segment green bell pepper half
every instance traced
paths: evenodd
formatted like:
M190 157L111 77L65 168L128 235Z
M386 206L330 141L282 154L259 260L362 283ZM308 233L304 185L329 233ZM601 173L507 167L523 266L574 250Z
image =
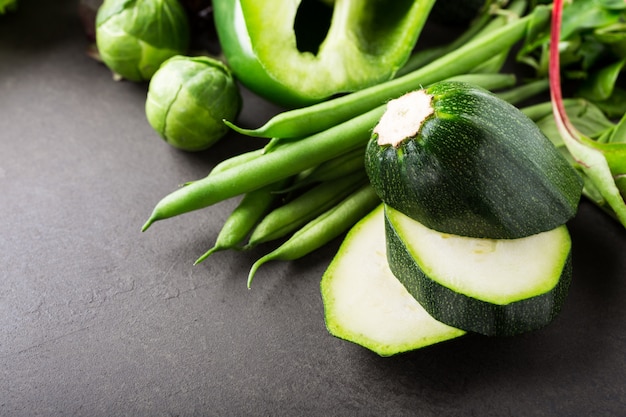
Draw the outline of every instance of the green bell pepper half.
M436 0L339 0L331 1L315 0L213 0L215 25L225 59L238 80L251 91L275 103L288 107L299 107L316 103L336 95L355 91L393 78L397 70L402 67L410 55ZM306 36L318 38L318 48L301 45ZM324 19L309 13L309 9L325 11L328 17ZM298 20L307 22L307 29L298 30Z

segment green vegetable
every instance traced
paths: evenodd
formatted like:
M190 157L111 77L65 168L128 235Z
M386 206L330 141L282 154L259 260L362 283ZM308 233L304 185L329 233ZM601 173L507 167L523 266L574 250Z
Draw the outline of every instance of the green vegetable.
M98 10L96 21L96 43L101 60L117 75L132 81L142 81L149 80L163 62L172 56L186 54L189 43L189 26L185 12L178 0L105 0Z
M142 230L146 231L153 222L203 208L224 200L256 189L316 166L321 163L364 145L369 137L369 131L383 113L384 108L380 107L325 131L301 140L284 144L273 150L247 162L245 168L233 167L208 176L176 190L159 201Z
M549 74L551 99L555 121L563 142L575 163L580 169L584 175L586 191L594 197L592 201L614 216L622 225L626 227L626 174L626 142L614 138L612 133L608 135L613 138L611 143L603 143L595 141L581 133L572 123L565 109L565 105L562 95L560 74L561 70L560 61L559 41L561 34L563 4L562 0L555 0L551 29L551 39L549 52L550 60ZM620 122L617 126L617 132L624 132L619 128ZM626 8L623 2L618 9Z
M391 272L387 263L386 254L383 205L380 205L351 228L324 274L320 284L326 325L329 332L336 337L361 345L382 356L389 356L420 348L462 336L465 331L451 327L432 318Z
M364 88L392 78L409 57L435 0L398 0L390 3L378 0L345 0L328 3L310 0L289 1L283 0L260 1L256 0L213 0L215 23L223 53L238 79L252 91L270 100L289 107L295 107L321 101L334 95Z
M221 161L216 165L212 169L207 176L207 177L216 175L229 169L238 167L241 168L245 166L245 164L255 159L260 156L262 156L264 152L263 149L255 149L255 150L244 152L230 157ZM194 181L189 181L183 184L185 187L199 181L197 180L192 180Z
M17 8L17 0L0 0L0 15L2 15L14 10Z
M565 2L567 7L557 7L557 1L551 1L554 12L559 8L559 13L562 17L559 32L560 69L567 78L579 80L583 80L593 75L598 65L624 58L615 42L626 35L625 28L623 24L626 10L626 3L620 0L578 0ZM517 59L535 68L539 77L548 75L550 62L549 55L549 48L551 32L551 26L530 34L521 46Z
M256 261L251 268L248 278L248 286L249 288L254 276L260 266L270 261L281 260L294 260L306 255L328 243L343 233L362 218L381 202L369 185L364 185L335 206L311 221L295 233L284 243L273 251Z
M236 83L229 69L221 62L208 57L197 57L175 56L164 62L150 80L145 109L148 122L170 145L183 150L196 151L207 149L224 136L230 129L223 123L223 119L235 120L242 108L242 100Z
M284 191L291 191L295 190L318 183L332 181L357 172L364 172L364 148L358 148L344 154L328 160L309 170L301 173L290 188Z
M447 54L461 47L472 40L485 35L506 25L523 15L528 6L527 0L514 0L509 3L493 2L492 1L488 9L483 9L461 34L451 42L426 48L417 48L408 60L404 67L398 71L398 75L405 75L406 73L414 71ZM457 1L452 0L448 2L443 2L438 1L431 12L431 20L437 20L435 8L443 8L447 3L447 7L453 4L460 10L464 9ZM510 48L504 48L503 51L507 51Z
M590 137L594 138L600 141L601 136L614 130L615 124L608 119L596 105L584 99L569 98L563 102L571 121L579 131ZM568 154L553 116L552 103L548 101L528 106L521 109L526 115L532 119L557 148L562 149L564 154Z
M187 183L185 187L180 188L159 201L142 230L147 230L153 222L209 206L225 199L249 192L284 178L309 174L314 175L314 170L323 165L335 163L334 158L340 158L354 152L363 153L372 129L384 111L384 105L380 107L319 133L300 140L281 142L270 153L260 149L240 154L225 160L216 166L205 178ZM471 79L490 85L510 85L511 76L470 76Z
M263 149L255 149L250 151L244 152L240 154L237 154L229 158L225 159L221 161L211 170L210 175L219 174L217 173L223 172L232 168L242 168L249 162L262 156L264 152Z
M468 24L478 16L486 11L496 0L466 0L461 2L457 0L438 0L433 7L431 14L431 20L437 23L445 25L464 25Z
M468 77L467 73L499 53L509 48L524 38L530 25L540 25L549 22L549 9L539 5L529 15L511 22L505 26L477 37L456 49L420 68L401 77L352 93L309 106L280 113L257 129L240 129L229 123L235 130L248 135L270 138L294 138L307 136L326 129L386 103L390 99L396 98L407 92L453 77ZM490 77L500 83L502 74L472 74L473 78L481 79L480 85L488 89L497 88L483 83L490 81Z
M545 93L549 87L549 82L545 79L537 79L539 80L530 81L525 84L520 85L505 91L501 91L496 94L498 97L507 102L514 105L518 104L524 101L535 97L540 94Z
M389 103L387 110L374 130L366 152L366 169L373 187L384 202L428 227L442 232L473 237L504 238L518 238L553 229L575 216L582 189L582 182L578 174L532 121L516 108L483 89L465 83L441 82L426 89L415 91Z
M309 221L330 209L367 181L365 174L361 171L344 177L335 181L325 182L315 186L295 198L276 208L270 213L256 226L249 239L248 247L252 247L264 242L284 237Z
M437 232L387 206L385 219L386 237L390 269L406 288L435 319L454 327L490 336L509 336L538 329L550 323L559 313L564 303L571 279L571 241L566 226L562 225L546 232L519 239L488 239L470 238Z
M277 200L279 196L276 192L285 186L288 180L284 180L278 182L245 194L237 206L228 217L216 239L214 246L197 259L194 264L199 264L214 253L222 250L231 249L243 249L243 243L253 229Z
M552 110L553 102L545 102L521 109L535 120L538 126L579 172L582 176L584 181L583 194L586 198L613 217L621 221L626 227L626 205L614 197L612 206L603 195L615 186L618 190L616 198L620 193L623 199L626 194L626 185L623 180L624 176L617 174L611 179L610 174L606 176L606 185L596 181L587 175L582 167L581 161L574 158L576 151L571 154L562 134L562 127L555 118ZM570 122L580 134L585 136L588 141L595 141L597 149L622 153L621 158L617 155L610 158L613 167L607 167L609 171L613 169L618 172L619 165L626 161L626 144L619 141L626 139L626 135L623 131L624 125L624 118L617 124L610 121L597 106L583 99L568 99L563 101L563 106ZM584 161L586 168L591 167L590 161ZM612 149L603 148L609 144Z
M326 117L324 120L320 119L320 114L316 113L320 109L317 104L309 107L280 113L261 128L254 130L242 129L225 120L225 123L236 131L245 135L264 137L271 132L276 134L264 148L271 151L278 143L299 139L310 133L314 135L342 123L341 110L336 114L325 112L332 107L327 107L321 117ZM514 86L516 78L513 74L464 74L447 79L452 80L472 83L488 89L497 89ZM321 124L322 129L318 126L311 125L312 121ZM341 109L351 111L340 104ZM294 135L299 131L303 136ZM382 103L378 108L385 107ZM358 94L353 92L351 96ZM320 103L324 105L328 103Z

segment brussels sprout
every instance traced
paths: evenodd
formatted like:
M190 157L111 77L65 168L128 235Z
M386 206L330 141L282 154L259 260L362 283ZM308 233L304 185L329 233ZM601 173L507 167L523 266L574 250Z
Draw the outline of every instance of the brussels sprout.
M101 59L113 72L126 79L134 81L142 81L149 80L162 63L169 58L186 52L190 41L190 31L186 13L178 0L106 0L98 10L96 21L96 43Z
M238 115L242 105L242 100L238 87L228 67L221 62L208 57L176 56L165 61L150 81L145 108L147 118L151 126L171 145L182 150L195 151L207 149L227 133L228 127L223 123L224 119L233 121Z

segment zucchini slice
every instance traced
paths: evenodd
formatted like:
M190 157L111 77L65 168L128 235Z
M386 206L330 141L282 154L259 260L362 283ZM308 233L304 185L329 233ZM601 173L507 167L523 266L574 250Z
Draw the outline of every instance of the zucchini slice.
M365 166L372 185L382 201L432 229L457 235L484 238L519 238L550 230L565 223L576 214L582 188L581 177L532 121L518 109L484 89L462 82L440 82L422 90L413 91L387 104L387 109L374 130L367 147Z
M571 240L567 227L563 225L549 231L518 239L488 239L472 238L441 233L428 228L391 207L385 206L385 227L389 267L405 287L434 318L451 326L490 336L508 336L538 329L550 323L560 311L565 300L571 279Z
M461 336L465 332L442 323L432 318L406 289L402 285L391 272L387 263L386 252L383 208L382 204L365 217L351 229L322 278L321 283L321 291L324 307L325 320L328 331L334 336L360 345L382 356L389 356L416 349Z

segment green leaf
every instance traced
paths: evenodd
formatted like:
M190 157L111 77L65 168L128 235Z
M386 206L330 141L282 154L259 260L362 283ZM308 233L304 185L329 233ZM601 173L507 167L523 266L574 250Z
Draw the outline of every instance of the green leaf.
M605 26L619 22L621 15L620 9L615 10L614 5L615 1L597 0L579 0L568 3L563 12L561 38L566 39L573 34L588 29L593 29Z
M564 102L566 111L571 122L581 133L591 138L597 138L602 137L613 131L615 126L604 114L597 106L583 99L571 99ZM558 147L564 145L553 115L550 113L536 122L545 135Z
M544 133L553 143L580 172L584 180L583 194L597 205L618 219L622 225L626 227L626 204L624 200L626 193L626 143L623 143L626 121L622 120L617 126L608 120L597 106L583 100L569 100L564 102L566 114L555 118L553 114L549 114L538 120L537 124ZM572 133L565 126L561 116L566 116L575 129ZM592 140L591 136L601 137L599 141ZM602 141L612 141L612 143L602 143Z
M620 190L617 185L609 163L604 152L587 142L584 137L578 138L574 138L573 136L563 135L564 141L568 149L585 174L590 179L622 225L626 226L626 204L623 196L624 189ZM622 152L624 160L626 161L626 147L624 147ZM624 175L618 175L617 178L622 178ZM621 179L619 184L623 186Z
M614 10L626 10L626 3L622 0L599 0L598 3L603 7L607 9Z
M608 99L601 101L596 101L594 104L600 108L609 118L614 119L621 118L626 112L626 90L623 89L616 86L613 91L612 95Z
M618 78L626 62L626 60L620 60L591 73L589 78L585 81L579 90L579 95L592 101L603 101L608 99L612 94Z
M602 143L626 143L626 113L615 126L611 129L606 132L598 141Z
M626 41L621 45L623 32L622 23L626 2L619 0L576 0L567 4L563 11L559 50L562 56L560 65L569 77L584 78L588 69L593 67L607 52L615 54L619 57L626 57ZM550 34L549 29L535 30L531 28L517 55L517 60L529 65L537 70L538 75L542 76L546 74L548 62L547 55Z

